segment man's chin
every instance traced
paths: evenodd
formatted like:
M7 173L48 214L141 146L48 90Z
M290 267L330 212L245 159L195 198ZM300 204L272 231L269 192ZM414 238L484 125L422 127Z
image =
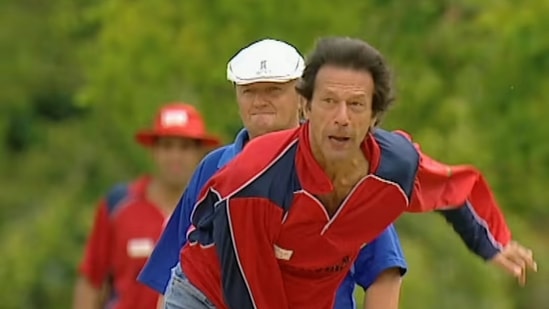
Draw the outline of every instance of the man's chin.
M324 153L323 154L325 160L331 163L336 163L340 164L343 162L345 162L351 158L351 151L348 149L332 149L330 146L330 149L325 149Z
M280 128L272 123L262 123L260 124L254 124L253 128L253 132L255 136L259 136L270 133L278 131L280 131Z

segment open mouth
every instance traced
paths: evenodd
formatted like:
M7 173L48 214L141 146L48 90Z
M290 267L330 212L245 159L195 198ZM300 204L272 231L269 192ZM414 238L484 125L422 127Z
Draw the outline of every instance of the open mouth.
M350 139L349 137L333 136L329 136L329 139L336 142L343 143L349 141Z

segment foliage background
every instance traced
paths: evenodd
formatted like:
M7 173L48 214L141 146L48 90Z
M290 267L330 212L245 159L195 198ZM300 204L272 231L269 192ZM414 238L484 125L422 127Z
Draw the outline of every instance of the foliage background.
M545 113L549 111L549 35L549 1L471 0L362 1L216 0L209 1L27 0L0 2L0 143L0 297L3 308L69 308L75 271L92 218L96 200L115 182L129 179L150 168L147 153L138 148L131 136L137 128L148 125L156 109L165 102L180 100L195 104L204 112L211 128L229 142L240 126L231 85L225 79L225 63L239 48L259 38L272 37L291 41L305 54L319 35L350 35L368 40L386 55L397 76L398 103L384 123L385 128L405 128L433 156L451 163L473 163L483 170L497 194L517 239L535 249L541 271L531 276L527 288L519 289L516 283L468 253L448 226L436 215L405 215L397 224L410 266L403 289L402 308L549 309L549 273L544 262L549 259L548 227L549 173L549 125Z

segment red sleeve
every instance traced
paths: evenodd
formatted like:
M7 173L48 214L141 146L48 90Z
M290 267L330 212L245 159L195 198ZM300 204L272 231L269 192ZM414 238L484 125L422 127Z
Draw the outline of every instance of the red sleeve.
M442 212L470 249L486 259L493 257L501 247L507 245L511 239L511 233L506 223L503 215L488 184L480 172L473 167L465 165L452 166L441 163L421 153L419 145L415 144L420 156L419 164L409 209L408 212L424 212L438 210Z
M214 236L221 264L223 279L223 288L225 299L229 308L234 309L251 309L255 308L268 309L286 309L288 305L281 273L274 252L274 240L279 228L282 216L282 210L271 202L261 198L234 198L222 203L216 221Z
M104 202L101 202L96 212L96 213L92 230L87 242L83 259L79 267L81 275L88 279L91 284L96 288L100 288L107 278L109 267L110 230L110 223L107 208Z

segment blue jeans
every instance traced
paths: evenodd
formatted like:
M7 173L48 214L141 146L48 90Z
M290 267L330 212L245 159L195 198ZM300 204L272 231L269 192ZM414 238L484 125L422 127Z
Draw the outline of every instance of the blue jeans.
M172 275L165 293L164 302L164 309L215 309L215 307L211 301L199 290L193 285L189 281L182 272L179 262L176 267L172 270Z

